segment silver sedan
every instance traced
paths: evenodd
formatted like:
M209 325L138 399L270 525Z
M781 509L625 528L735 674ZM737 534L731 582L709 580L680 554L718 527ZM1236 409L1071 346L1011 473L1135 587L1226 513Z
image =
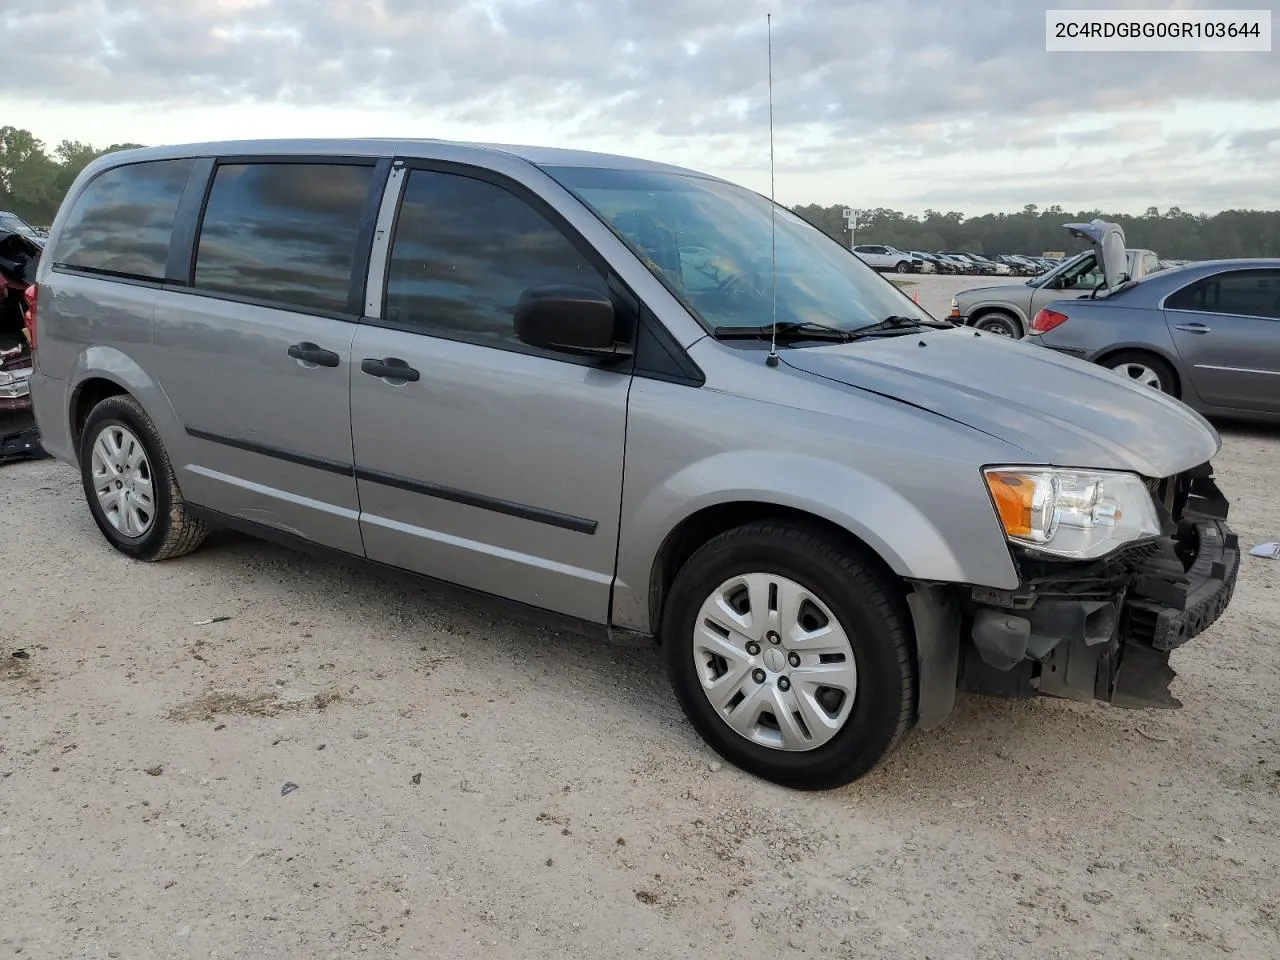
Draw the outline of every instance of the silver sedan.
M1280 259L1238 259L1201 262L1165 270L1095 298L1057 300L1046 305L1033 319L1030 341L1111 368L1119 374L1177 397L1204 415L1280 421Z

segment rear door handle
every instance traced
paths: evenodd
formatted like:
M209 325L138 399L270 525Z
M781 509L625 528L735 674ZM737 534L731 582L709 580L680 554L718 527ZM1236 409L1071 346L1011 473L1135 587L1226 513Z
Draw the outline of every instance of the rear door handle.
M393 357L386 358L364 358L361 363L361 369L364 373L390 381L419 381L419 371L411 367L402 359Z
M1197 334L1204 334L1211 331L1210 327L1202 323L1196 322L1181 324L1175 325L1175 329L1185 332Z
M340 361L339 354L321 347L314 343L305 341L288 346L288 355L293 358L305 364L312 364L325 367L337 367Z

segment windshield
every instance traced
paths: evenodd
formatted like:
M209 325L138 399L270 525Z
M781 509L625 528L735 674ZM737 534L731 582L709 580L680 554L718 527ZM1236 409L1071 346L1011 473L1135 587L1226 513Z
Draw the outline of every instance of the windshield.
M16 233L34 240L40 239L39 235L27 224L16 215L5 213L0 213L0 234Z
M1058 277L1070 270L1075 270L1085 259L1092 259L1094 255L1091 251L1085 251L1054 265L1045 273L1028 281L1028 285L1039 287L1051 283Z
M639 255L649 269L709 328L763 326L774 322L770 200L743 188L694 175L577 167L550 167L546 171L577 196ZM780 205L776 207L776 318L779 323L817 324L850 332L897 315L931 323L934 319L852 252Z

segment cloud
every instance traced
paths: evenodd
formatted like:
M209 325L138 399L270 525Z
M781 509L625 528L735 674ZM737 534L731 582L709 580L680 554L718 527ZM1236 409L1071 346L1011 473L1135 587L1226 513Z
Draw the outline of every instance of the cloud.
M781 154L807 173L854 168L868 157L920 164L945 155L980 163L983 156L1161 144L1168 129L1159 116L1190 102L1260 105L1280 103L1280 74L1272 54L1046 54L1044 8L1021 0L987 0L981 6L945 0L795 0L785 5L762 0L131 0L40 0L0 12L0 33L23 40L6 46L4 98L17 102L188 110L237 104L396 109L469 124L539 123L549 142L646 138L747 171L761 166L760 138L768 125L765 12L774 7L774 117ZM1268 131L1238 134L1228 147L1250 151ZM1096 7L1092 0L1060 0L1055 6ZM1169 1L1130 4L1168 9ZM1234 0L1207 5L1234 8Z

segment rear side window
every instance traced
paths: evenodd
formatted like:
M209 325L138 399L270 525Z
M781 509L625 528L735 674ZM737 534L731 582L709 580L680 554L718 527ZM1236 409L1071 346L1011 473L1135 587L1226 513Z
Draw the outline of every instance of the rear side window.
M197 249L194 283L196 289L325 313L348 313L348 298L359 233L374 172L373 166L321 162L221 164L217 167L205 209Z
M193 163L191 158L137 163L110 169L94 179L75 201L60 232L53 255L54 264L124 276L157 280L164 279L175 215Z
M1195 282L1170 295L1165 304L1167 309L1196 311L1280 319L1280 270L1242 270L1221 273Z
M405 186L388 268L384 318L395 323L460 338L498 344L519 344L514 332L514 311L521 294L531 286L554 283L585 285L608 293L604 277L554 224L517 195L491 182L460 175L414 170Z

